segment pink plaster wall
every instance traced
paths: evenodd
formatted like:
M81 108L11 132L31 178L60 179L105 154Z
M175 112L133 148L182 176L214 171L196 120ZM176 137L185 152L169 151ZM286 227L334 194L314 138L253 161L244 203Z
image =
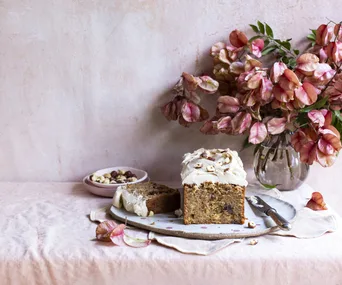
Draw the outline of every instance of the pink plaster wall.
M277 34L286 38L292 37L296 43L306 35L307 31L330 18L337 21L341 20L342 0L325 1L311 0L285 1L161 0L157 1L149 0L0 0L0 181L76 181L89 172L106 166L119 165L130 165L146 169L153 179L178 179L182 154L199 147L229 147L240 150L241 139L227 136L202 136L195 127L187 130L174 123L169 123L160 115L158 107L168 100L167 91L177 80L182 71L200 73L210 68L209 47L217 41L224 40L232 29L237 28L248 31L248 24L260 19L269 23ZM340 157L335 166L329 169L313 167L308 183L322 188L328 180L332 186L339 187L338 179L333 178L342 171L342 160ZM249 151L242 154L246 166L250 165L251 157ZM325 181L320 178L322 173L325 177Z

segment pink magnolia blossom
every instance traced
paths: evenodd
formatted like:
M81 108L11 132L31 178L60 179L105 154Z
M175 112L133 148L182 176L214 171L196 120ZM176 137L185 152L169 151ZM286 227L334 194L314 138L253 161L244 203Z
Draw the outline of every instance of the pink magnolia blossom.
M335 35L337 40L340 41L342 41L342 28L341 24L336 24L334 28L334 35Z
M217 122L217 117L210 118L212 119L206 121L200 129L200 132L207 135L215 135L219 133L219 132L215 126Z
M319 62L319 58L315 55L310 53L307 53L303 54L297 58L297 68L295 68L305 75L309 76L313 75L313 74L317 67Z
M235 115L236 116L232 119L231 123L233 135L234 133L235 135L244 133L250 127L252 120L252 118L250 114L245 112L240 112Z
M310 105L316 102L317 100L317 96L319 93L319 92L313 85L308 82L304 82L300 88L295 89L295 95L298 100L302 103L306 105Z
M209 94L213 94L218 90L219 84L217 81L212 79L211 77L207 76L201 76L200 78L199 76L200 82L198 83L198 87L204 91L205 93Z
M240 104L238 99L231 96L220 96L217 101L217 107L220 113L237 113L240 108Z
M279 134L283 132L285 130L287 121L286 118L273 118L267 122L267 129L269 133L275 135L275 134Z
M262 53L261 53L264 47L264 43L263 39L257 39L253 41L252 42L250 45L250 50L252 53L253 54L258 58L260 58L262 55Z
M248 43L248 39L244 33L238 30L235 30L230 33L229 38L230 43L235 47L239 48L244 46Z
M270 78L273 83L278 83L280 76L282 76L287 68L286 64L282 62L275 62L272 67L270 74Z
M286 91L290 90L292 91L298 87L302 85L301 84L297 76L292 70L288 69L286 69L283 74L283 75L280 76L279 81L278 83L281 88Z
M332 27L328 27L330 26L323 24L319 26L319 27L316 31L316 44L322 46L324 46L328 44L332 38L333 36L333 32Z
M266 126L264 123L260 122L255 122L257 123L254 123L250 130L249 141L250 143L254 144L258 144L264 141L267 136L267 131Z
M253 70L255 68L260 68L262 67L262 63L256 59L253 58L247 54L245 57L245 63L244 67L246 72Z
M338 41L334 42L330 42L327 47L327 55L332 61L336 63L340 63L342 60L342 42Z
M185 72L182 73L184 87L188 90L191 91L192 91L196 90L198 85L201 80L197 77L195 77L192 75Z

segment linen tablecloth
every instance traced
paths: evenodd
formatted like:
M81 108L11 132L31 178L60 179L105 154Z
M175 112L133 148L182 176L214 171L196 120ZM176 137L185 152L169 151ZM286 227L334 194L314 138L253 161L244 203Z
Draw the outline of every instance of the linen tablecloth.
M89 222L88 214L90 210L106 206L111 199L92 196L79 183L0 183L0 279L0 284L78 284L82 285L93 284L166 284L271 284L342 284L342 230L313 239L300 239L276 236L268 236L260 237L257 246L248 245L248 238L241 243L234 244L211 256L186 255L154 243L145 248L137 248L120 247L94 241L96 224Z

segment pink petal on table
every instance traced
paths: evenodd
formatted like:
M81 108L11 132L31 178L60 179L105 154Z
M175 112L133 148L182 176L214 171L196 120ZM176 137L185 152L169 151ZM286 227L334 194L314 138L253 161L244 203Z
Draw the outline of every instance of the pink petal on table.
M297 58L297 65L296 69L298 70L305 75L309 76L312 75L318 66L319 58L315 55L311 53L306 53L304 54L303 54Z
M335 154L328 155L324 153L319 150L318 149L317 156L317 161L321 166L325 167L329 167L333 165L335 161L337 156L337 152L333 153Z
M110 242L111 241L110 236L112 232L118 225L117 223L111 220L102 222L97 226L96 231L96 239L102 241Z
M223 42L217 42L219 43L215 43L211 48L211 55L215 57L216 56L218 56L221 50L225 48L226 44Z
M196 90L198 85L200 81L198 77L194 77L194 76L185 72L183 72L182 74L183 80L184 78L183 84L184 82L184 86L187 90L192 91Z
M300 148L300 159L301 161L310 165L312 165L315 160L316 160L317 156L317 144L313 141L309 141Z
M183 104L181 112L182 116L186 122L192 123L193 122L198 122L200 119L200 110L199 106L189 101L188 101Z
M318 144L318 148L323 154L327 155L331 155L336 151L331 144L324 139L325 138L320 138L318 141L317 146Z
M285 129L287 120L285 119L287 118L273 118L267 122L267 128L269 133L272 134L278 134L282 133Z
M211 94L215 93L218 89L219 85L219 83L210 77L208 76L201 76L200 78L201 82L197 85L206 93Z
M126 245L136 248L139 248L146 247L151 244L151 240L139 238L133 237L126 234L123 235L123 240Z
M220 96L217 101L217 107L220 113L236 113L240 108L240 104L238 99L234 97L230 96Z
M230 131L232 127L231 124L231 120L233 119L229 116L224 117L220 118L217 122L216 127L219 131Z
M121 246L125 245L123 240L124 230L126 228L125 224L120 224L113 230L110 236L110 240L116 245Z
M245 46L248 42L248 39L244 33L238 30L235 30L230 33L229 38L230 43L235 47L237 47L237 48Z
M304 82L302 86L296 89L295 90L295 95L297 99L301 102L306 105L310 105L316 102L317 100L317 96L319 92L313 85L307 82Z
M264 141L267 136L267 131L265 123L257 122L250 128L249 142L253 144L258 144Z
M322 210L326 210L328 209L325 202L324 201L322 194L319 192L313 192L312 195L311 199L308 201L305 207L307 207L311 209L312 210L317 211Z
M310 119L312 123L317 124L321 127L323 126L325 121L325 117L324 116L320 110L311 110L308 114L308 118Z
M211 120L207 120L209 121L206 121L200 129L200 132L207 135L215 135L219 133L219 132L215 127L214 129L214 124L216 124L216 121Z
M278 83L280 76L283 75L284 72L287 68L286 64L282 62L275 62L272 67L270 74L270 78L273 83Z

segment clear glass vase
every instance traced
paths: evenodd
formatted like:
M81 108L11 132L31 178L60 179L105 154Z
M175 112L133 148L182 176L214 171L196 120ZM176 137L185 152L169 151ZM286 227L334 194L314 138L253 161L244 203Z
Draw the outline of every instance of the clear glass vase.
M269 136L263 143L256 147L254 158L254 170L256 177L260 183L267 187L275 187L280 190L293 190L299 187L304 182L308 175L309 171L309 165L301 162L300 159L299 153L294 150L290 142L290 133L283 132L282 134Z

